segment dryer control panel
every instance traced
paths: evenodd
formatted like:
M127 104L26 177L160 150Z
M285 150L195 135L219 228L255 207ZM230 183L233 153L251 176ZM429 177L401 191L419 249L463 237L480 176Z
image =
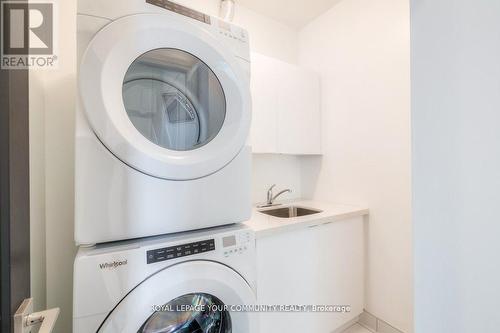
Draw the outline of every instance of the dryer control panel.
M166 9L184 16L189 17L204 23L211 24L211 20L209 15L200 12L186 7L171 1L167 0L146 0L146 4L147 3Z

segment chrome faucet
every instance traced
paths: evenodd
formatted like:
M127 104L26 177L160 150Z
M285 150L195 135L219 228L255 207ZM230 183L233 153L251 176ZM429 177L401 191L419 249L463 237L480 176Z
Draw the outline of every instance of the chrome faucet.
M275 195L273 195L273 190L276 185L277 184L274 184L268 189L267 194L267 200L265 205L258 206L261 207L266 207L274 205L274 201L281 195L288 192L289 193L293 192L292 191L291 189L285 189L279 192Z

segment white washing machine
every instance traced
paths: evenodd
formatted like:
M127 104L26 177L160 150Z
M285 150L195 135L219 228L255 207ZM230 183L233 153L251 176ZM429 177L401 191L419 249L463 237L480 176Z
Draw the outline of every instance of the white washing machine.
M251 149L246 144L251 118L249 45L247 31L228 23L166 0L78 0L78 98L76 119L75 236L77 244L90 244L192 230L239 222L249 219L251 213L250 182Z
M242 306L256 304L255 283L255 242L253 232L241 225L213 230L183 233L179 235L159 236L138 241L126 241L108 245L104 244L89 248L80 248L75 261L74 272L74 288L73 333L103 332L108 333L159 333L258 333L258 315L254 312L246 312Z

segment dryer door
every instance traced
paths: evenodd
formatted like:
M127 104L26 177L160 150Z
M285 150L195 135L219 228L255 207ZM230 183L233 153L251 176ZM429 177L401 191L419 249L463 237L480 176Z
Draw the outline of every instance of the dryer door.
M255 295L244 279L236 272L224 265L208 261L191 261L169 267L155 274L143 282L129 293L115 308L101 325L98 332L163 333L258 333L258 321L255 313L242 311L241 305L248 305L255 304ZM229 306L238 306L233 309Z
M175 13L160 14L143 14L124 17L111 23L96 34L83 56L79 70L79 89L81 101L91 127L101 142L121 161L142 172L160 178L175 180L184 180L200 178L220 170L234 158L245 144L250 122L250 103L248 79L232 53L210 33L212 26L204 23L195 23Z

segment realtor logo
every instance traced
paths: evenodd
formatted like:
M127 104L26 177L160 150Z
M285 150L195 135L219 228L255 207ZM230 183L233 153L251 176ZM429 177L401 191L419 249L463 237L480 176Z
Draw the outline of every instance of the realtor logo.
M7 69L46 68L54 68L57 62L57 57L55 54L55 46L54 3L45 1L44 2L24 1L3 1L1 8L1 22L2 26L1 47L1 67Z

